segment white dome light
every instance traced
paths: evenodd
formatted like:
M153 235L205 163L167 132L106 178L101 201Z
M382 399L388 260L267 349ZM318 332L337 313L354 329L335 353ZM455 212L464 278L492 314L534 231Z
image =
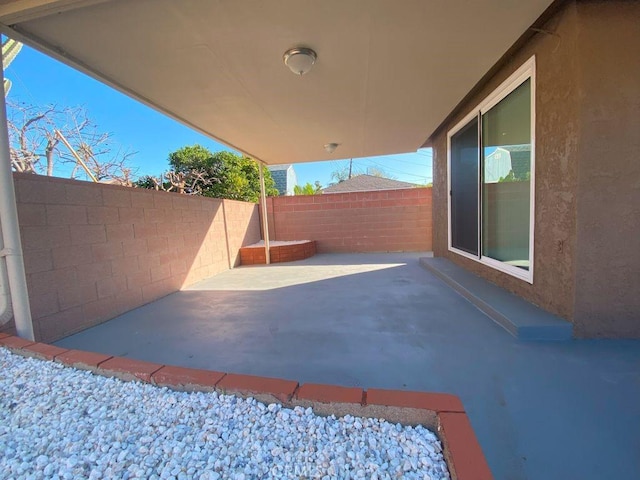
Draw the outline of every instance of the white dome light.
M309 72L313 66L317 58L316 52L309 48L303 47L296 47L285 52L283 58L284 62L294 74L301 76Z

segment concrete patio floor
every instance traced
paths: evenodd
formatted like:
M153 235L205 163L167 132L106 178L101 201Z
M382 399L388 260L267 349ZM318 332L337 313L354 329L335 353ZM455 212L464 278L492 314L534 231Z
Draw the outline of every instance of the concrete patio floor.
M461 397L496 479L640 479L640 340L578 340L555 343L518 341L417 263L421 253L318 255L304 261L256 267L244 267L225 272L98 326L59 341L58 346L88 350L161 363L291 379L306 382L452 393Z

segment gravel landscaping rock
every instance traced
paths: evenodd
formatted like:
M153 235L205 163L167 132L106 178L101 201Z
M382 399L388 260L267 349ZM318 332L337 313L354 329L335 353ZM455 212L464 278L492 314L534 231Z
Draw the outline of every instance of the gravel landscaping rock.
M316 416L309 407L289 409L276 404L265 405L254 400L213 393L185 393L136 382L126 382L31 358L23 358L0 347L0 479L95 479L108 478L131 479L311 479L450 479L436 435L426 428L396 425L381 420L346 416L341 418Z

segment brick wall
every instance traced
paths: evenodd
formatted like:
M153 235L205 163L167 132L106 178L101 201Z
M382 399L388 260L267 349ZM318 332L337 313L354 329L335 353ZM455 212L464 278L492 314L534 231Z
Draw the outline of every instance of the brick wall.
M38 340L50 342L99 323L168 294L197 281L237 265L239 261L239 247L260 240L259 215L255 204L234 201L185 196L177 194L21 174L14 174L28 286L35 333ZM12 330L9 323L2 330Z
M336 252L429 251L432 249L431 188L415 188L409 189L286 197L273 197L267 199L270 235L272 240L316 240L319 253Z

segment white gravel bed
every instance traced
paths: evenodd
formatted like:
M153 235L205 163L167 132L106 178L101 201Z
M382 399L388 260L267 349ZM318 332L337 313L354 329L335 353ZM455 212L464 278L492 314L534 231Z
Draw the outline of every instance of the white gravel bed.
M136 382L124 382L48 362L17 356L0 347L0 479L92 479L107 478L130 479L338 479L450 479L436 435L425 428L396 425L378 419L322 417L300 407L289 409L276 404L266 405L254 400L213 393L185 393Z

